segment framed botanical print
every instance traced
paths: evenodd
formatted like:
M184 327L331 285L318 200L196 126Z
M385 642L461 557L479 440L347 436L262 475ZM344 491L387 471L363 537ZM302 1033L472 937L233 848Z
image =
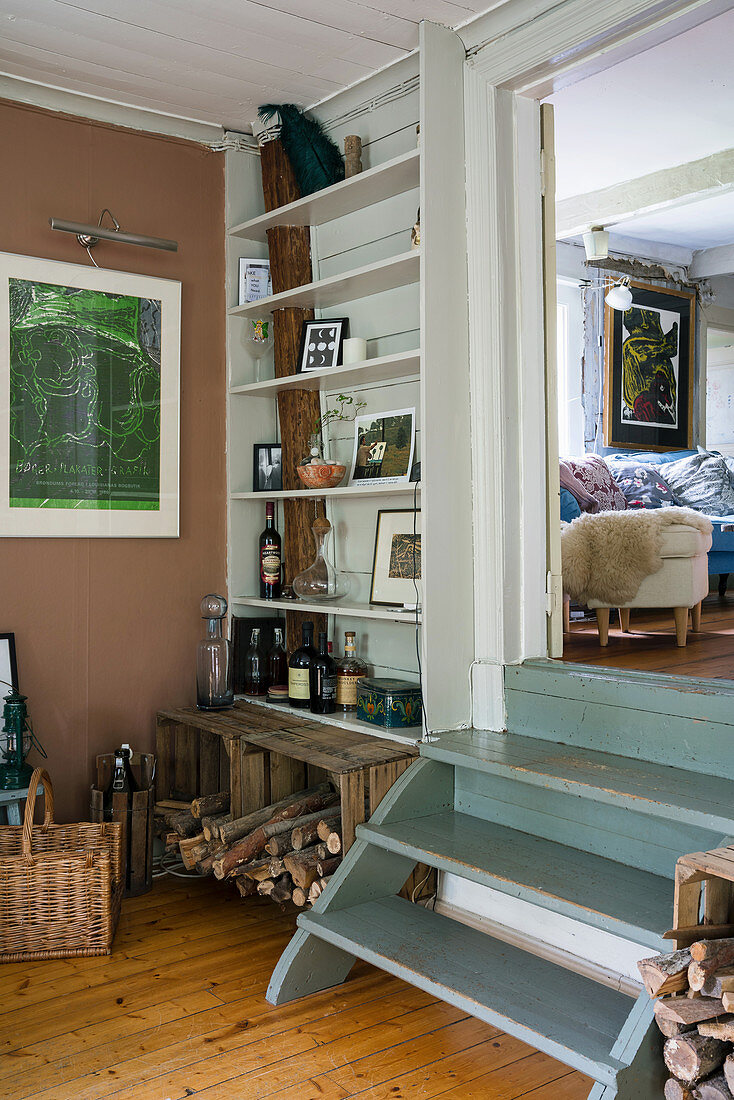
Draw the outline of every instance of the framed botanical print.
M177 537L179 514L179 416L180 282L38 258L0 253L0 537Z
M421 574L421 510L394 510L384 509L378 511L375 538L370 598L370 604L390 606L413 605L421 602L422 595Z
M695 322L695 292L674 290L631 282L632 304L625 312L606 307L605 322L604 442L607 446L660 451L691 448L692 443L693 379Z

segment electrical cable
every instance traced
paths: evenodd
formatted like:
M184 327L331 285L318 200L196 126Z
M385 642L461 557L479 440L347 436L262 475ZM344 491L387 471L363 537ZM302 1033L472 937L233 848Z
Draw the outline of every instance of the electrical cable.
M417 551L417 515L418 511L417 502L418 482L414 482L413 501L412 577L416 597L415 616L415 643L419 680L419 686L424 724L422 739L427 740L429 731L429 723L423 687L422 665L420 649L420 609L421 605L420 594L416 579ZM421 556L421 577L422 575L422 554Z

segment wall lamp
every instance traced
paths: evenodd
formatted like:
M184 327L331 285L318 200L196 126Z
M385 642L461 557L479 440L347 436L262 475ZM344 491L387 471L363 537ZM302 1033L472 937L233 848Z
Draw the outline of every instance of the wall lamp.
M62 220L57 218L49 217L49 223L52 229L76 235L79 244L91 255L90 250L101 240L115 241L126 244L148 247L175 252L178 248L178 242L150 236L131 233L121 230L120 225L106 207L102 212L96 226ZM102 223L106 213L113 223L113 227L103 227Z

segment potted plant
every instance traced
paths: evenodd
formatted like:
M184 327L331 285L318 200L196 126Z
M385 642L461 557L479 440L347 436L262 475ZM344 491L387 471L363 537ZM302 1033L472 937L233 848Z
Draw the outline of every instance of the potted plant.
M327 410L315 420L314 429L309 439L309 452L299 464L297 470L300 479L307 488L332 488L338 486L343 479L346 472L346 466L332 461L324 452L324 438L325 430L330 424L340 421L353 421L366 404L365 400L356 400L350 395L337 394L335 407Z

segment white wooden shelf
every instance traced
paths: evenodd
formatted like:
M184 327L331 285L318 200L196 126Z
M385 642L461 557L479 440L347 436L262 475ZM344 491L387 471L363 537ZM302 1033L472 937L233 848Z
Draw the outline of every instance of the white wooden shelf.
M266 241L267 230L277 225L302 226L317 226L403 193L419 186L420 164L420 151L415 149L325 189L230 228L229 235L252 241Z
M370 383L377 383L398 379L418 379L420 375L420 353L417 349L365 360L358 363L343 365L318 371L313 371L231 387L229 392L234 395L269 398L291 389L316 390L323 392L339 388L348 388Z
M270 297L232 307L228 311L229 316L260 317L281 308L294 307L321 309L363 298L399 287L418 283L420 276L420 250L412 250L405 253L292 289Z
M294 611L387 621L403 622L414 627L417 613L413 610L405 610L395 607L384 607L344 600L338 603L329 601L287 600L265 600L252 596L234 596L230 602L236 606L248 606L289 611ZM417 623L421 623L421 615L419 611Z
M263 699L242 694L235 697L251 704L262 706L269 710L293 716L303 717L311 721L397 742L401 744L413 745L418 744L421 738L421 727L417 726L402 733L369 724L354 718L342 716L339 712L323 715L312 713L308 710L304 710L293 708L288 705L272 703Z
M232 500L288 500L334 498L356 498L408 494L412 496L415 490L415 483L394 485L377 485L373 487L353 486L339 486L332 488L271 491L257 491L235 492L230 495ZM420 495L420 485L418 485L418 495Z

